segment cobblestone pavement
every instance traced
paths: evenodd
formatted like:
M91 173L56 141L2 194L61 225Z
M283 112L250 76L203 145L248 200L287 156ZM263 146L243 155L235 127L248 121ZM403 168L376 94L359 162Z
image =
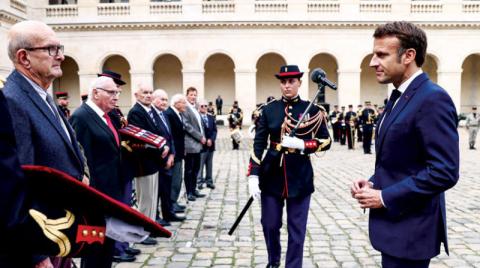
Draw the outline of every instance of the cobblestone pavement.
M187 219L184 223L173 223L168 229L174 233L171 239L158 239L159 244L155 246L134 245L142 250L135 263L121 263L114 267L119 268L150 267L265 267L267 260L267 254L260 223L260 205L255 201L232 237L226 234L249 197L245 176L250 149L249 144L242 144L241 150L232 152L227 130L223 128L219 134L218 149L214 156L214 179L216 183L216 190L201 190L208 195L188 204L186 215ZM327 153L312 157L315 171L315 192L312 196L304 256L304 267L380 267L380 255L371 246L368 237L368 211L365 215L348 193L350 184L354 178L367 178L372 174L375 155L364 155L358 143L356 151L348 151L346 147L336 144ZM480 151L467 150L467 135L465 130L461 128L461 174L459 182L455 187L447 192L447 210L450 252L450 257L442 251L440 256L432 260L431 267L480 267ZM285 220L282 232L282 257L284 261L286 246Z

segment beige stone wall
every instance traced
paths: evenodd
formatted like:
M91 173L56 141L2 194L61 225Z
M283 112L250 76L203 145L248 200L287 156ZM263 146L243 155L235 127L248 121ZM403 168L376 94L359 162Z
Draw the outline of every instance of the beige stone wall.
M314 96L317 86L309 81L309 72L318 66L326 71L328 78L338 84L338 91L326 90L326 101L332 104L357 105L366 100L381 104L387 95L388 86L377 84L368 65L372 48L372 33L377 24L390 20L407 18L425 29L429 38L428 58L423 70L450 93L459 111L467 109L472 105L480 105L477 76L480 57L480 4L475 1L408 1L402 0L368 1L333 0L329 1L256 1L250 0L218 1L185 0L177 2L151 3L147 0L135 0L128 4L100 4L95 0L79 0L77 5L48 6L48 1L26 1L27 12L23 13L9 4L10 0L4 0L0 5L0 40L6 47L6 31L13 22L28 18L39 19L48 23L54 28L65 47L65 54L72 59L64 63L67 76L54 85L54 90L66 84L73 98L77 97L104 67L121 73L128 84L123 87L120 104L124 111L134 102L133 91L139 82L151 83L155 88L164 88L170 94L184 91L188 86L196 86L201 97L211 101L221 94L227 107L236 99L247 115L270 95L280 96L278 82L273 76L282 64L297 64L305 74L300 92L303 98ZM0 56L0 74L7 74L12 67L3 52ZM74 76L75 64L78 65L78 87ZM80 103L72 99L73 108Z

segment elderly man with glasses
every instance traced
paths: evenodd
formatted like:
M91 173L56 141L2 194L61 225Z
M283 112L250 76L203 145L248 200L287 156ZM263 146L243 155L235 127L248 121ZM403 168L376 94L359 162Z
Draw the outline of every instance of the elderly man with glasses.
M10 112L13 116L12 120L20 164L31 164L51 167L62 171L80 180L89 181L84 175L84 158L81 153L73 130L54 102L52 97L47 90L55 79L62 76L61 64L64 59L63 48L54 31L43 22L33 21L24 21L13 25L8 34L8 55L16 69L9 75L4 90ZM33 263L37 267L52 267L51 261L45 256L36 256L32 258L23 256L15 259L17 267L29 267ZM0 254L0 259L7 257Z

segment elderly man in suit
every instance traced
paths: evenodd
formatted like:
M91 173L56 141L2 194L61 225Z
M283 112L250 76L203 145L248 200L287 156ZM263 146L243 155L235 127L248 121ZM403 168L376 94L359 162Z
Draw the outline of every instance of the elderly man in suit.
M382 267L428 267L431 258L439 254L442 241L448 255L445 197L444 192L456 184L459 176L459 139L457 129L457 115L455 107L448 93L441 87L433 83L421 69L426 55L427 41L425 32L413 24L406 22L392 22L380 26L375 30L373 54L370 65L376 72L377 81L382 84L393 83L394 87L376 132L376 161L374 173L369 180L361 179L354 182L351 188L351 194L360 204L361 208L370 208L370 217L369 221L370 239L374 248L382 252Z
M168 155L164 160L160 162L159 179L159 188L158 188L161 204L161 208L163 219L168 222L171 221L184 221L185 217L176 215L173 207L173 203L171 200L172 168L174 164L174 160L176 152L173 136L172 129L165 113L168 107L168 95L163 89L156 89L153 93L153 104L152 106L157 115L157 124L160 131L160 135L167 140L167 144L171 149Z
M208 105L206 101L202 100L199 104L199 110L202 120L204 126L205 134L207 141L201 153L200 170L197 177L198 188L201 189L203 188L203 183L206 183L206 186L211 189L214 189L215 187L212 176L213 156L215 149L215 143L217 135L217 129L215 119L215 117L207 113L207 109ZM205 177L203 177L204 169L205 171Z
M84 149L87 158L91 176L90 185L100 191L117 200L122 201L124 186L120 180L121 160L120 141L119 136L108 114L116 105L120 92L112 79L108 77L100 77L95 79L89 90L89 99L79 107L71 117L70 121L78 137L80 143ZM107 238L106 245L103 250L92 256L88 257L82 259L82 267L110 267L113 259L114 241ZM135 257L129 256L131 261L135 261Z
M173 167L172 168L172 183L171 196L172 206L175 212L184 212L186 207L177 203L181 189L182 184L182 180L183 160L185 156L185 133L183 123L182 115L180 115L186 111L186 105L187 105L185 96L181 94L174 94L171 99L171 104L165 113L168 119L171 128L173 140L176 152L175 154Z
M197 188L197 177L200 166L200 153L206 141L204 129L202 125L200 115L197 109L197 105L196 101L197 97L197 90L193 87L189 87L186 93L187 103L187 107L186 111L182 113L186 135L185 136L185 166L184 179L186 187L187 197L189 201L194 201L200 197L204 197L205 195L198 192Z
M34 21L23 21L13 26L9 33L8 54L15 68L8 78L4 90L10 112L15 115L12 122L16 139L19 160L21 164L33 164L56 168L80 180L89 181L84 175L84 159L81 153L73 130L54 102L52 97L47 90L55 79L62 76L61 63L64 59L63 52L64 48L51 28L42 22ZM33 261L37 267L48 267L52 265L49 259L44 256L36 256Z
M135 183L137 194L139 210L152 220L156 220L156 215L158 204L158 185L159 163L161 159L165 159L168 155L170 150L168 146L164 146L162 150L150 148L146 148L138 152L139 161L141 166L135 171ZM157 125L158 120L158 116L152 106L152 98L153 88L145 84L140 84L135 92L136 103L129 112L127 121L131 124L159 135L161 134ZM142 243L153 245L157 243L155 239L148 239ZM165 222L159 222L163 225L169 225Z

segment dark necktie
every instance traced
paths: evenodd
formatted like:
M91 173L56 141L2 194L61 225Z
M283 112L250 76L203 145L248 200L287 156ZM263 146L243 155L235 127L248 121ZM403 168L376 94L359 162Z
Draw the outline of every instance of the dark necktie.
M149 113L150 117L152 120L154 124L154 125L158 127L158 123L157 123L155 118L153 109L150 109Z
M107 124L109 128L112 132L113 136L114 135L117 146L119 146L119 144L120 144L118 135L112 123L110 117L106 114L108 113L104 113L103 117L106 119L107 123Z
M476 119L476 113L473 113L474 118Z
M163 114L163 111L160 111L159 116L165 126L166 129L168 133L170 133L170 129L169 128L166 120Z
M399 90L395 89L392 92L388 102L385 110L384 113L385 114L384 119L388 117L391 112L393 108L395 103L399 97L400 97L402 93Z

